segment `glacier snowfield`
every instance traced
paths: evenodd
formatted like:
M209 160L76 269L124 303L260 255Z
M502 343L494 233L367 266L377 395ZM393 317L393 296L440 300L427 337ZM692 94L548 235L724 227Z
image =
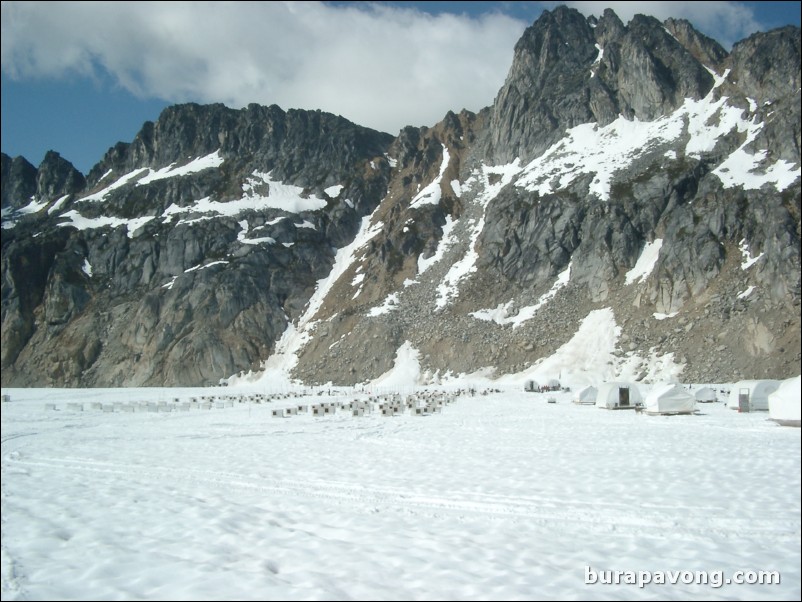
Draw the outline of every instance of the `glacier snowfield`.
M3 389L13 401L2 404L2 600L87 599L121 600L410 599L657 599L764 600L800 598L800 429L776 426L765 413L738 414L719 403L700 405L697 416L657 417L574 405L571 392L540 394L511 388L463 393L431 415L382 416L378 410L358 418L343 409L318 418L308 413L277 419L272 411L293 406L366 400L369 392L337 388L265 402L211 402L210 409L177 410L192 397L252 393L243 389ZM739 571L777 571L781 584L764 585L684 583L647 585L586 583L587 571L683 571L732 578ZM146 411L147 403L168 405L175 411Z

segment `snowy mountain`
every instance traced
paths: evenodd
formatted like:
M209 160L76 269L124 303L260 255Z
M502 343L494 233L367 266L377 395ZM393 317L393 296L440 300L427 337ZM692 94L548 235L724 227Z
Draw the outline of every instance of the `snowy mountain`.
M800 29L791 27L753 35L727 51L684 21L638 16L626 25L609 9L598 21L562 7L543 14L518 41L511 70L493 105L477 113L450 113L432 128L407 127L394 138L325 113L255 106L236 111L220 105L171 107L127 144L119 143L85 177L54 152L37 169L21 158L2 157L2 381L4 386L207 385L226 379L351 384L377 378L400 363L418 366L407 378L434 382L467 373L528 376L559 372L581 382L584 372L651 381L676 376L692 382L727 382L749 377L783 378L800 372Z

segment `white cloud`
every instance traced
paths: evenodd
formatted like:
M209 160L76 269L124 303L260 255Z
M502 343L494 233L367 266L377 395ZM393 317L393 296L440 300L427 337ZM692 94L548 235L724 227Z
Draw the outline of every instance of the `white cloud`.
M364 2L347 6L308 2L2 2L2 72L13 78L93 78L107 72L124 88L139 96L175 102L222 102L236 109L253 102L291 108L320 109L340 114L358 123L393 133L405 125L432 125L449 110L477 110L491 104L510 67L514 45L528 23L497 11L472 17L464 14L428 14L415 9ZM699 29L727 46L761 28L749 7L736 2L602 2L576 1L566 3L586 14L599 14L609 6L626 22L640 11L663 20L671 16L687 18ZM534 2L515 13L536 15L540 7L554 8L557 2ZM499 11L514 10L508 3L499 3Z
M365 3L358 8L307 2L174 3L170 2L68 2L2 2L2 70L14 78L94 76L106 69L123 87L140 96L161 98L171 102L222 102L236 108L250 103L277 104L285 108L324 109L362 124L394 133L405 125L430 125L442 118L447 110L478 109L491 104L511 64L514 44L527 24L496 12L473 18L463 15L442 14L434 16L414 10Z
M600 16L606 8L611 8L625 24L638 13L652 16L662 21L671 18L683 18L691 22L697 30L713 38L729 50L734 43L760 30L766 30L757 21L751 8L739 2L715 1L661 1L635 2L621 0L604 2L588 1L572 1L559 3L575 8L584 14Z

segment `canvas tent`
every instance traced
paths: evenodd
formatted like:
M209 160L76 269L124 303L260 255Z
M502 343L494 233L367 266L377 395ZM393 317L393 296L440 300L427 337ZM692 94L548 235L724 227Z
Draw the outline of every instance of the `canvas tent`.
M586 386L578 392L574 400L573 399L574 403L584 405L595 405L596 401L596 397L598 392L597 388L593 386Z
M657 385L648 393L644 400L644 412L648 414L657 415L666 415L691 414L695 411L696 401L694 396L690 392L680 385L676 384Z
M555 391L560 389L561 387L559 380L555 379L552 379L548 380L547 385L546 385L549 390Z
M703 387L695 392L695 398L696 402L701 403L709 403L717 401L717 395L715 390L709 387Z
M639 390L634 383L620 382L604 383L599 387L596 398L596 406L601 408L610 409L631 409L638 405L642 405L643 400Z
M802 404L800 387L802 386L802 375L797 377L783 381L777 389L768 396L769 404L769 418L781 425L786 426L796 426L798 427L802 425Z
M776 390L780 386L780 381L776 380L749 380L736 382L731 389L728 401L728 406L730 409L748 412L751 411L766 411L769 409L768 402L768 395Z

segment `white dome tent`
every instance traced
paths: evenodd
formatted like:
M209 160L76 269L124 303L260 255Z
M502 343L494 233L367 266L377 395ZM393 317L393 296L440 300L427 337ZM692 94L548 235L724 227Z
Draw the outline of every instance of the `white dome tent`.
M797 377L783 381L777 389L768 396L769 404L769 418L774 421L783 426L794 426L798 427L802 426L802 401L800 388L802 385L802 375Z
M642 405L643 399L638 388L634 383L622 382L609 382L603 384L599 387L596 399L596 406L600 408L609 409L633 409L637 406Z
M647 395L644 400L644 413L652 415L669 415L692 414L696 411L696 398L690 392L680 385L676 384L666 384L656 386Z
M593 386L587 386L578 391L573 401L575 404L586 405L595 405L598 392L597 388Z
M709 387L703 387L695 392L695 399L697 403L710 403L717 402L717 393L713 388Z
M730 392L728 403L730 409L746 412L757 411L768 411L769 407L768 398L769 394L773 393L780 385L780 381L776 380L746 380L735 383Z

